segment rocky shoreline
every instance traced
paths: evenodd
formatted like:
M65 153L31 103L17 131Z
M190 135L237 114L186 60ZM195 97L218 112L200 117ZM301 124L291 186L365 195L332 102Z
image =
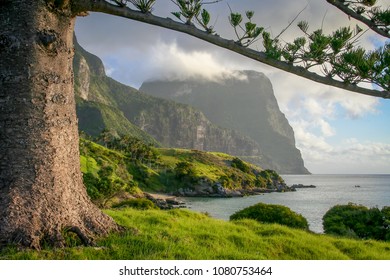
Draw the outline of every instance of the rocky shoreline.
M145 198L149 199L151 201L159 208L163 210L167 210L177 208L186 208L185 204L184 202L179 200L178 197L165 194L158 194L144 193Z
M176 192L171 194L177 197L217 197L221 198L240 197L263 194L267 193L280 192L292 192L297 190L291 187L284 187L282 188L269 189L265 188L238 189L232 190L223 188L219 188L216 190L204 190L198 191L200 190L184 189L180 189Z
M316 188L316 186L314 185L307 185L299 184L295 184L290 187L296 189L305 188Z
M243 197L246 196L259 195L267 193L280 192L278 193L287 192L293 192L300 188L315 188L315 186L306 186L301 184L293 185L290 187L285 184L281 183L272 188L259 188L237 189L233 190L222 188L224 187L219 186L212 188L199 188L199 186L193 189L180 189L175 192L171 193L164 194L148 193L144 193L145 198L150 200L158 207L165 210L169 209L180 208L187 208L184 202L180 200L180 197L200 197L223 198Z
M191 186L191 188L181 188L170 194L177 197L219 197L223 198L230 197L240 197L252 195L257 195L266 193L279 192L289 192L297 190L292 187L287 186L284 181L280 180L273 180L265 187L254 187L244 186L240 188L231 189L223 186L221 182L211 183L206 180L201 180L195 185Z

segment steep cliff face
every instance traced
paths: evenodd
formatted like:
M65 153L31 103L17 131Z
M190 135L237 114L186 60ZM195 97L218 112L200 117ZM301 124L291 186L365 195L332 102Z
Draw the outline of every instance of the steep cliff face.
M79 45L75 38L75 54L73 63L75 79L75 92L77 104L77 114L79 121L79 130L83 131L90 135L95 136L99 135L104 129L109 129L121 135L130 134L148 143L156 144L158 142L155 139L130 122L124 115L122 111L118 108L116 103L111 94L112 91L107 82L109 79L106 75L102 61L96 56L87 52Z
M140 87L141 91L154 96L188 104L202 111L209 120L216 125L234 130L243 135L248 136L259 144L263 156L272 160L272 166L280 173L304 174L308 172L304 165L300 152L295 146L294 133L286 118L279 108L273 92L271 82L264 74L252 71L244 71L239 73L238 78L230 77L217 82L193 80L181 81L154 81L146 82ZM257 157L244 159L257 163Z

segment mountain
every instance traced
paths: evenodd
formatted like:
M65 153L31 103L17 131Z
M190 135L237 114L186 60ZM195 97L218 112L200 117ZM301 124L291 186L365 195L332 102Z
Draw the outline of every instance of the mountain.
M279 166L274 159L266 154L261 144L247 133L242 133L237 129L212 122L204 113L192 106L145 94L131 87L122 84L106 76L103 64L98 57L85 51L75 40L75 56L74 60L75 90L77 105L77 112L79 120L79 129L95 137L105 129L113 131L119 135L129 134L142 140L147 143L151 143L165 147L186 148L200 150L221 152L231 154L252 162L264 168L273 169L281 173L307 173L307 170L286 168L287 164Z
M211 122L219 126L231 129L256 141L259 145L263 155L272 160L274 168L280 173L303 174L309 173L305 167L300 151L296 148L294 133L285 116L280 110L270 81L264 74L253 71L237 71L236 74L217 81L196 80L192 79L186 80L158 80L145 82L141 87L141 91L154 96L190 105L202 111ZM256 163L256 158L247 157L246 160Z
M73 63L75 78L75 89L77 114L79 121L79 130L84 132L92 136L97 136L105 129L110 130L120 135L128 134L138 138L147 143L158 144L156 140L129 121L118 107L116 102L112 95L113 90L110 86L110 82L115 84L117 82L106 76L103 64L101 60L96 56L86 51L79 45L75 38L75 54ZM129 91L137 91L129 88Z

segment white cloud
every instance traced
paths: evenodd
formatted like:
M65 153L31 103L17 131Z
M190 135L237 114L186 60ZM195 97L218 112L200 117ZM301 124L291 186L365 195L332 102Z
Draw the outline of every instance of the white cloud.
M320 173L340 173L341 170L346 173L388 173L390 166L390 144L386 143L370 142L360 142L355 139L351 140L348 140L336 146L330 154L325 154L321 161L315 162L315 159L308 159L312 161L313 171Z
M379 99L374 97L366 96L348 92L342 92L338 91L340 92L333 95L336 95L333 100L339 104L345 111L347 117L354 119L361 117L367 114L377 113L377 107L379 104Z
M295 134L298 147L301 151L305 161L311 172L316 173L388 173L390 169L390 143L385 143L369 141L361 141L355 138L349 138L336 144L332 144L328 143L327 138L323 136L319 136L310 132L311 123L302 121L299 123L291 123L295 128Z
M196 51L188 52L179 48L176 42L171 44L167 44L163 42L159 42L156 46L154 52L153 60L158 68L160 64L160 69L155 69L156 71L154 78L183 79L194 78L198 78L216 81L219 81L227 77L233 77L242 80L246 80L246 76L220 63L211 53L204 51Z
M332 153L333 149L332 145L328 144L325 139L325 137L316 135L314 133L310 133L309 131L305 129L305 126L299 125L295 125L295 130L294 130L297 143L298 147L305 151L305 152L316 156L325 153L327 154ZM322 157L320 156L317 158L319 159Z
M321 129L322 134L326 137L330 137L335 135L335 130L333 129L329 123L322 119L320 119L319 121L318 119L318 124Z

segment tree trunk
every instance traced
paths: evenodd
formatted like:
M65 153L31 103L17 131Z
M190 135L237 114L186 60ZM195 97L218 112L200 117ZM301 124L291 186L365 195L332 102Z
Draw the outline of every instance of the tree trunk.
M63 245L63 232L67 230L75 232L84 243L89 243L92 236L104 234L118 228L112 219L102 213L89 199L82 181L82 175L80 170L78 129L73 88L73 74L72 70L74 17L67 6L68 1L22 0L0 0L0 245L15 243L24 247L40 248L42 241L57 246Z

